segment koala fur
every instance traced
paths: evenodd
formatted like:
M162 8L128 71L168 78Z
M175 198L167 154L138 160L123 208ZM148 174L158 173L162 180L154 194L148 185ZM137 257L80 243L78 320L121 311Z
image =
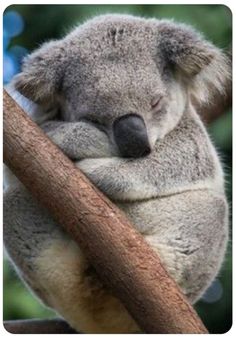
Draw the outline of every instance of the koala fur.
M26 58L21 73L16 76L9 88L10 93L33 117L53 142L86 174L88 178L124 211L136 228L158 254L169 272L192 303L197 301L218 273L225 253L228 236L228 208L225 196L223 172L218 156L192 103L194 98L198 103L210 100L211 94L217 92L222 95L225 83L230 77L230 67L224 54L189 26L166 20L146 19L125 15L106 15L93 18L75 29L63 39L46 43ZM41 300L66 319L71 326L77 330L89 333L129 333L141 331L121 303L102 284L76 244L35 200L17 179L9 176L4 197L4 241L7 251L19 274ZM144 142L148 153L138 152ZM117 124L118 132L114 133Z

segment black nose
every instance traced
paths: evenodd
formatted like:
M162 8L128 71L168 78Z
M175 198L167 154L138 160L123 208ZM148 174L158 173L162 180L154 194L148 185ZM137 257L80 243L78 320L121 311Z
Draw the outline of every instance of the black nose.
M151 150L150 145L148 140L147 131L144 121L140 116L133 114L129 114L123 116L115 121L113 125L114 136L115 140L120 152L122 157L134 157L136 158L145 156L149 154Z

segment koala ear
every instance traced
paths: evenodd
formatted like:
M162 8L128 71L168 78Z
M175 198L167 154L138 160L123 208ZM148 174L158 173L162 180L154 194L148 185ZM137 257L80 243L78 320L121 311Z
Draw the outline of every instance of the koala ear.
M177 24L170 21L160 21L158 27L158 47L165 62L174 68L174 69L184 80L190 91L195 97L196 101L207 101L212 93L218 92L223 93L226 82L230 80L231 76L230 61L222 52L222 51L206 40L192 28L183 24Z
M52 41L42 45L40 48L25 58L23 62L22 68L22 72L15 76L13 83L16 89L24 96L34 102L39 104L48 103L54 99L55 95L60 87L63 75L65 53L64 49L61 45L61 41Z

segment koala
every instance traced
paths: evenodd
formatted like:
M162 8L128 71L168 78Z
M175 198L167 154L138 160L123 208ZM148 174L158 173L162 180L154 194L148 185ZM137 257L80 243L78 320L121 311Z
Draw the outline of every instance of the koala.
M195 304L219 272L225 254L228 236L228 208L224 190L224 177L219 158L193 103L200 104L210 100L213 94L223 95L225 83L230 80L230 64L222 51L204 39L202 35L189 26L169 20L146 19L127 15L114 14L95 17L80 25L62 39L48 42L25 58L21 72L14 79L10 86L10 93L38 124L46 134L104 194L125 212L137 230L158 255L169 273L178 284L190 302ZM132 333L141 331L119 300L104 286L74 240L59 226L45 209L41 207L22 184L6 169L6 187L4 195L4 241L7 252L19 275L44 304L52 308L75 329L87 333Z

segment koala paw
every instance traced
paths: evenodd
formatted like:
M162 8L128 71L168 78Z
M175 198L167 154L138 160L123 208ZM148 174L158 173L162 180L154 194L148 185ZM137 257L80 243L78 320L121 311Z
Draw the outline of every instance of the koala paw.
M120 193L122 193L127 189L127 185L125 183L125 178L118 172L117 167L120 159L114 158L103 158L101 159L87 159L77 162L76 164L87 177L102 191L111 198L116 199Z

